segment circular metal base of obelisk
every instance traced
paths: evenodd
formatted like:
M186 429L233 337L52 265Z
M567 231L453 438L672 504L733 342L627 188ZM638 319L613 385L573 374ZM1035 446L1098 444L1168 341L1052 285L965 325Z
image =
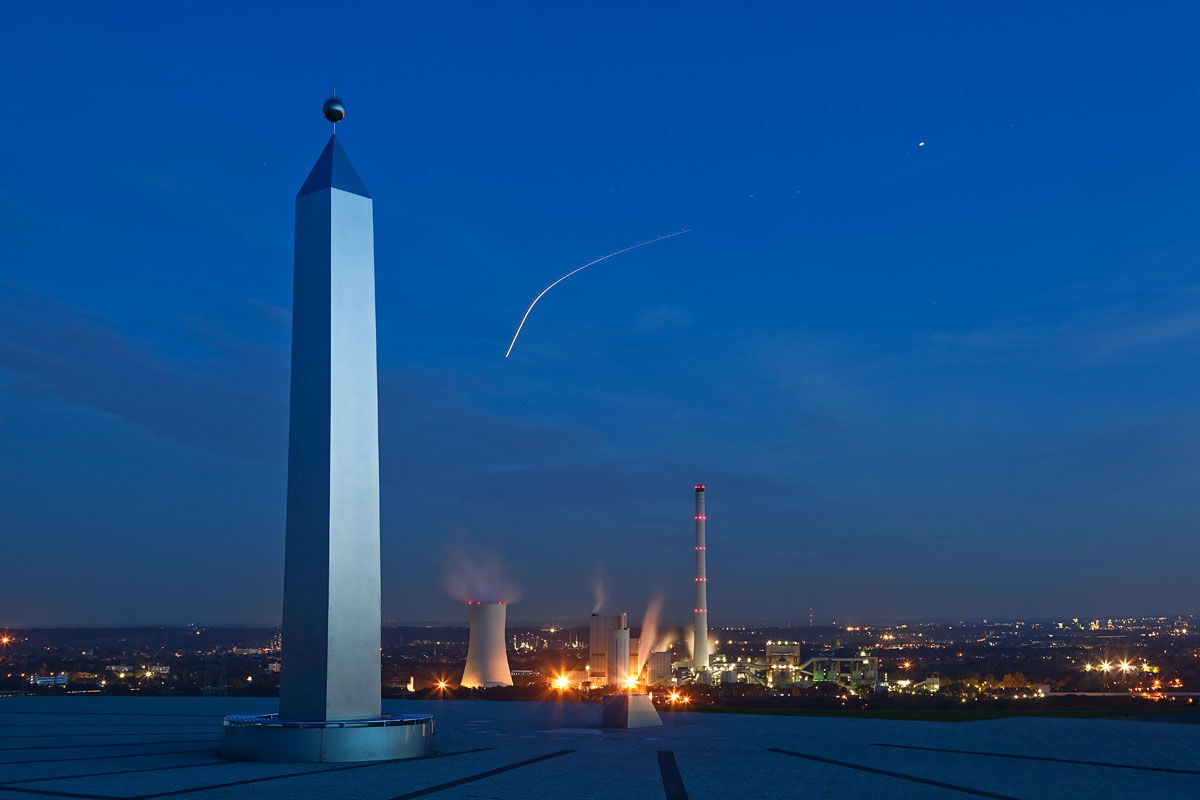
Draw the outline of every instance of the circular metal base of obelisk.
M282 721L277 714L263 715L237 715L225 717L222 730L221 755L231 760L288 763L322 763L391 760L419 757L433 754L433 715L424 714L383 715L377 718L324 722Z

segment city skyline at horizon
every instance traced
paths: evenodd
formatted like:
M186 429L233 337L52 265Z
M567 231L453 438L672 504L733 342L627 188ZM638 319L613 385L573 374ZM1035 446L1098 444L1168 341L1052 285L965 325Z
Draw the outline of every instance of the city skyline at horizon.
M814 618L811 626L806 617L780 618L761 618L710 623L710 631L758 628L776 629L833 628L864 629L946 625L952 624L967 626L992 625L1038 625L1074 622L1082 626L1100 622L1102 628L1132 621L1183 619L1196 615L1191 612L1120 615L1102 614L1083 615L997 616L976 617L958 616L894 617L870 616ZM281 627L281 621L238 621L196 622L169 621L144 623L80 625L0 625L0 630L8 634L21 631L40 630L58 630L185 629L271 629ZM588 618L559 617L527 618L512 614L508 619L508 628L524 627L531 628L554 626L558 629L588 627ZM420 620L386 619L382 621L382 629L451 627L468 628L466 609L461 617ZM679 632L687 636L692 629L691 623L661 618L654 623L659 630ZM632 630L641 629L644 622L641 611L613 608L599 613L628 613Z

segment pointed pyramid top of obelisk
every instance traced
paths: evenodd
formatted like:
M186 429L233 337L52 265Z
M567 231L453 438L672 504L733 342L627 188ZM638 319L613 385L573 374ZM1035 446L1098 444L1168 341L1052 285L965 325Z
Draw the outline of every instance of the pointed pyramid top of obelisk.
M324 104L323 113L326 118L335 124L335 133L330 139L300 190L297 196L330 188L339 189L368 198L372 197L362 182L336 136L336 123L345 117L345 106L335 93Z

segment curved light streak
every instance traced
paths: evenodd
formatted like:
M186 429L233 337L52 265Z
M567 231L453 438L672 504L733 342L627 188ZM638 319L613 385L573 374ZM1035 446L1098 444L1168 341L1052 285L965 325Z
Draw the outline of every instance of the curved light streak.
M588 267L616 256L625 253L643 246L691 232L691 229L685 229L678 232L665 235L629 246L604 256L581 266L564 275L545 288L533 301L525 313L517 329L504 358L508 358L512 351L516 341L529 315L538 301L552 288L566 279Z

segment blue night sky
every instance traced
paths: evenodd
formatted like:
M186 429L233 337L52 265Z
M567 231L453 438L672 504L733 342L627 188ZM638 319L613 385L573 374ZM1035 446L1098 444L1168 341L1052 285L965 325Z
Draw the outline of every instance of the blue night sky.
M3 544L0 625L278 621L281 610L294 196L330 133L318 110L334 85L349 109L339 137L375 199L385 619L401 621L466 620L442 584L454 549L501 561L521 592L513 619L581 619L592 610L593 577L602 572L612 610L639 612L661 591L670 621L690 614L693 483L709 485L709 599L714 624L818 617L1081 615L1194 611L1200 501L1200 121L1194 4L617 5L412 3L357 7L148 4L118 16L95 4L8 6L1 66L9 84L0 185L0 527ZM526 306L554 278L606 252L685 227L694 232L606 261L560 284L535 308L510 360L502 356Z

